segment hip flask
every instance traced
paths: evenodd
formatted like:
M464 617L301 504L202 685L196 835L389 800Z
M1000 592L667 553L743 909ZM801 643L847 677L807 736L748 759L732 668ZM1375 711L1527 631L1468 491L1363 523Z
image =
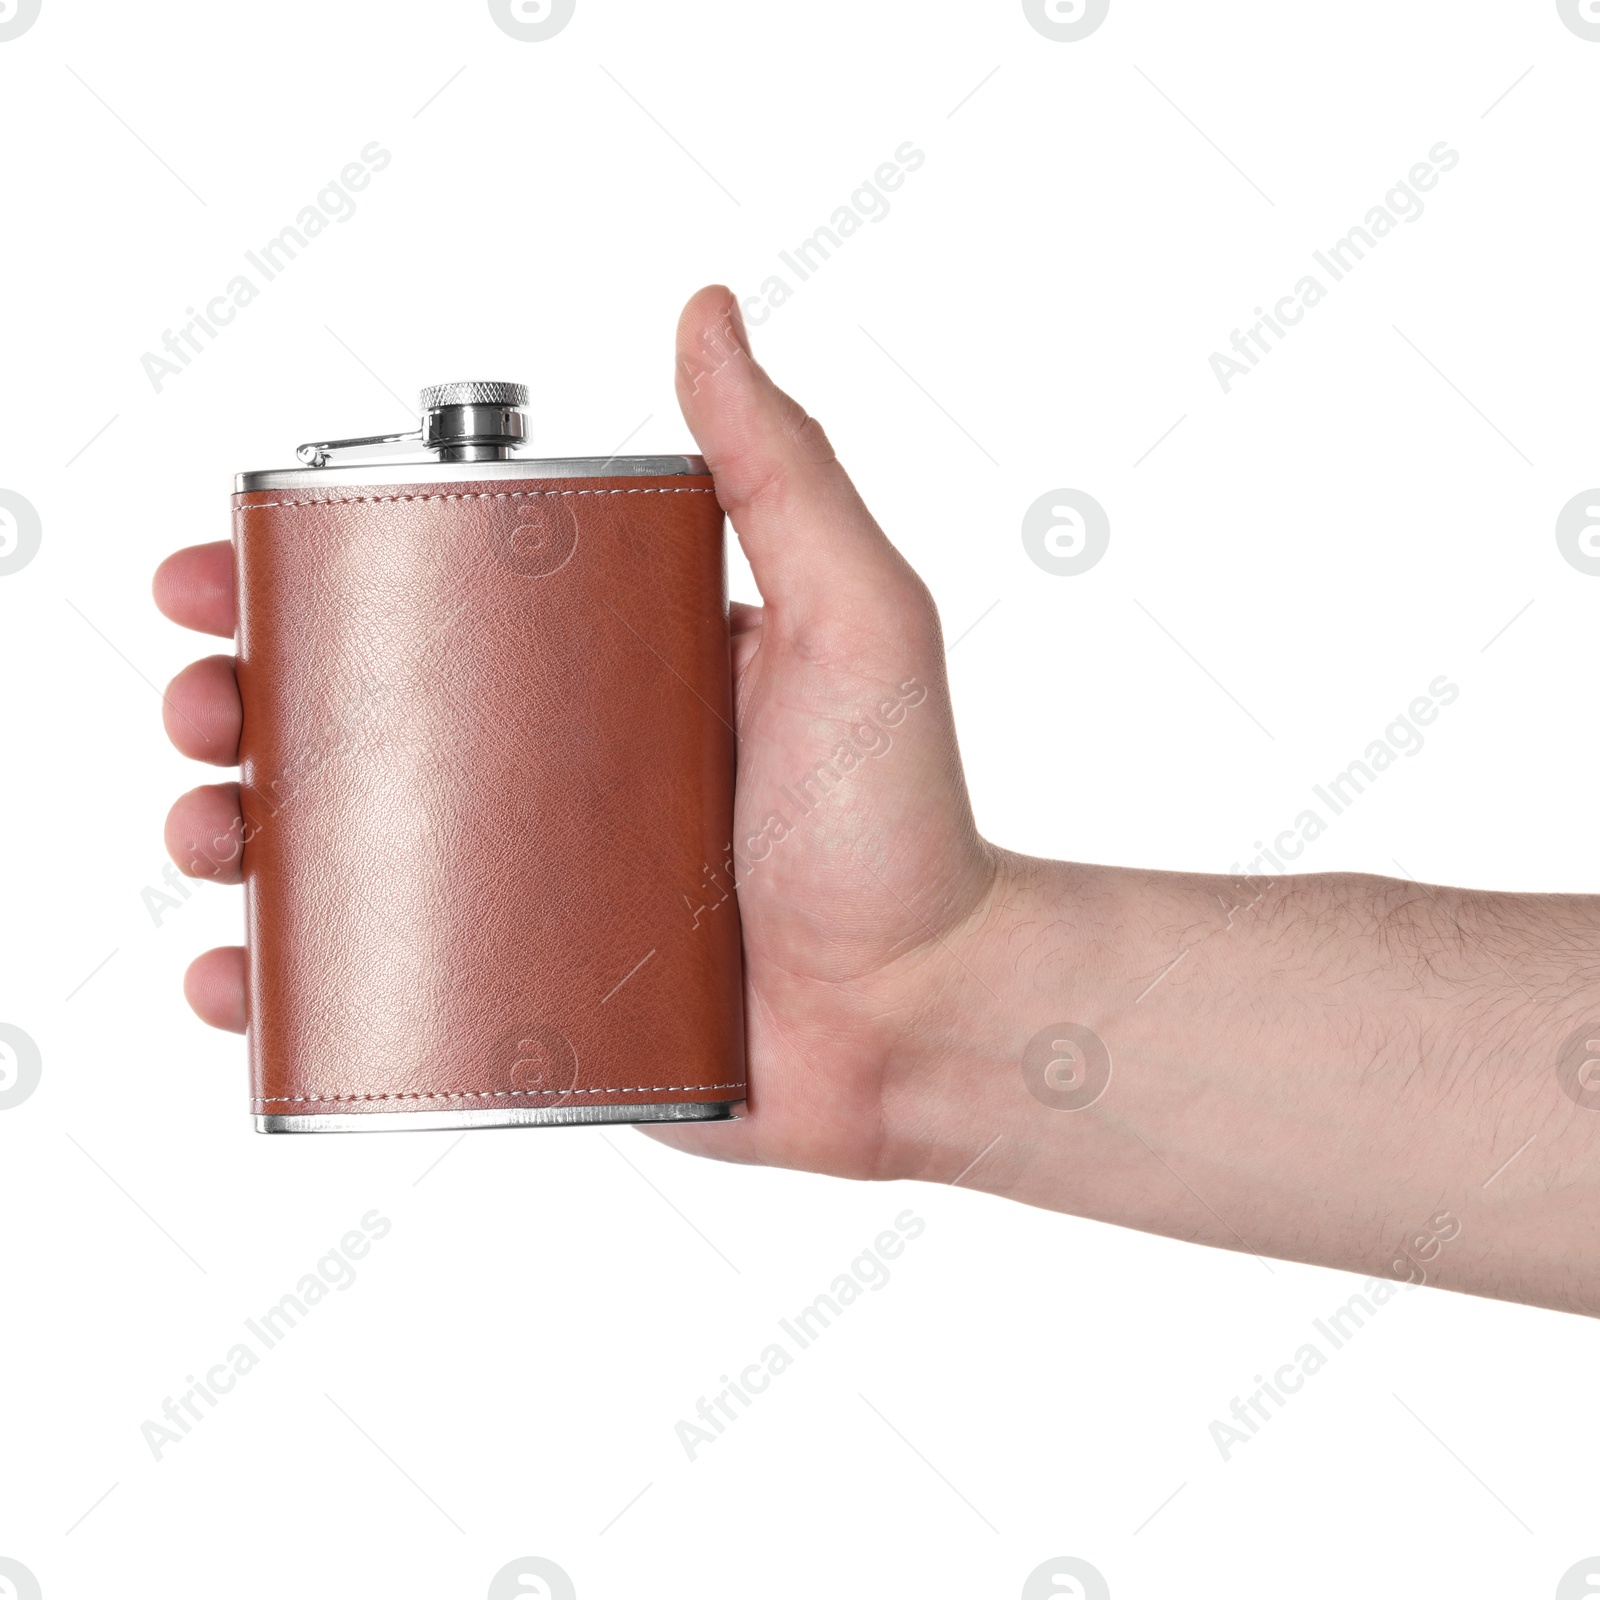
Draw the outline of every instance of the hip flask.
M239 474L232 503L239 604L238 658L252 1114L259 1132L340 1132L726 1120L745 1097L739 926L731 894L706 915L705 882L730 855L735 760L722 514L704 462L696 456L526 459L526 389L477 381L425 389L418 432L300 446L297 469Z

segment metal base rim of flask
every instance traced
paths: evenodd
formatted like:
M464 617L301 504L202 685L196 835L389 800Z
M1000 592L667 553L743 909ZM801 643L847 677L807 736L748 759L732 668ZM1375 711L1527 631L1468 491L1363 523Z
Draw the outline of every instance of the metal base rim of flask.
M423 1112L389 1112L271 1115L254 1115L255 1131L270 1134L404 1132L686 1122L718 1122L738 1119L745 1102L741 1101L672 1103L653 1105L596 1105Z

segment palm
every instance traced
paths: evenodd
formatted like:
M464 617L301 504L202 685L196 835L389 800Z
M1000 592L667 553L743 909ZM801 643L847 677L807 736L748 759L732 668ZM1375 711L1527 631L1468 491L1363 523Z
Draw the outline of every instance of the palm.
M908 990L907 972L929 961L951 962L950 982L961 976L941 937L971 907L989 881L987 854L973 827L956 753L936 617L914 575L894 556L889 585L862 611L845 606L798 636L783 627L783 607L736 611L734 653L739 759L734 853L744 942L753 1119L745 1130L677 1129L664 1133L671 1143L711 1154L736 1149L753 1158L857 1175L879 1170L888 1154L877 1147L890 1038L904 1024L894 1001Z

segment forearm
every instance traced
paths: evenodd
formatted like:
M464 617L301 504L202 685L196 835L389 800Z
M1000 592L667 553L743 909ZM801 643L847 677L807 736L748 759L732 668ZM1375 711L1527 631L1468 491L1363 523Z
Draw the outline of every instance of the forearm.
M921 953L928 994L886 1076L887 1124L909 1171L948 1182L985 1149L962 1183L1053 1208L1212 1244L1584 1311L1600 1310L1600 1116L1562 1090L1562 1046L1600 1017L1600 898L1479 894L1346 874L1245 880L1087 868L1003 856L993 892L959 931ZM1581 1037L1564 1079L1571 1090L1584 1056Z

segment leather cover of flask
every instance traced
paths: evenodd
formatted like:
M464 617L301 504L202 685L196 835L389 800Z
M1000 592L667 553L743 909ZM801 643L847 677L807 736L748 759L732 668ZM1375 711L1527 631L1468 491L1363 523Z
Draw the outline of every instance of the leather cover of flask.
M434 482L233 496L240 607L238 654L253 1113L274 1116L730 1102L745 1098L739 928L732 894L706 914L708 866L725 862L732 831L734 744L721 513L709 477Z

